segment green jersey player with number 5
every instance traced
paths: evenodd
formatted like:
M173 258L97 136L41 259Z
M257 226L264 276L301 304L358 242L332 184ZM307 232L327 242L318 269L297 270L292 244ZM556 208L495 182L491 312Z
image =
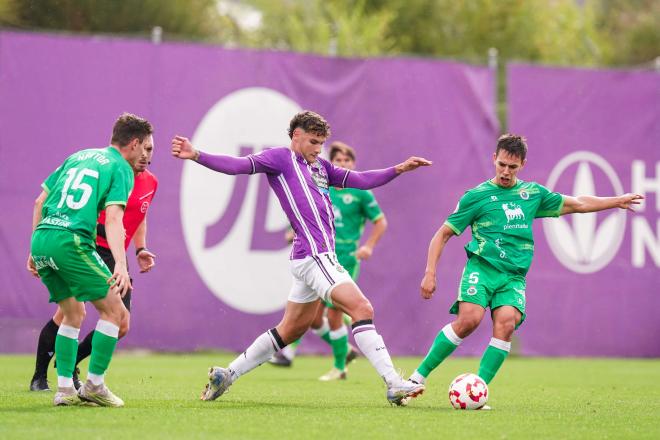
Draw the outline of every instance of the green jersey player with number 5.
M436 289L436 267L446 243L455 235L459 235L470 225L473 239L465 246L468 258L459 284L458 297L449 311L458 317L439 332L425 358L409 380L423 384L431 372L458 347L461 342L477 328L485 314L486 309L490 307L493 324L492 338L481 359L478 375L489 384L510 352L512 333L525 321L525 301L526 275L531 264L534 250L532 223L535 218L559 216L574 213L584 213L616 208L631 210L644 197L633 194L626 194L618 197L568 196L550 191L538 183L522 181L516 177L526 163L527 144L524 137L505 133L499 138L493 158L496 173L495 177L467 191L460 200L454 213L450 215L434 236L429 246L426 270L421 285L421 294L424 299L430 299Z
M112 357L117 340L123 311L121 299L131 286L126 264L124 244L123 211L133 187L134 172L146 157L145 147L153 145L153 129L149 121L130 114L122 114L114 125L111 145L106 148L82 150L70 156L42 184L43 190L35 202L31 251L28 261L28 269L46 285L50 294L50 301L58 304L64 316L55 341L55 351L57 359L58 390L54 398L54 405L74 405L84 400L103 406L123 406L123 401L112 393L104 384L103 377ZM73 385L72 377L75 365L79 331L85 314L84 301L92 302L100 316L93 337L88 379L77 394ZM106 232L108 244L116 263L112 274L97 252L95 244L98 216L103 209L106 214Z

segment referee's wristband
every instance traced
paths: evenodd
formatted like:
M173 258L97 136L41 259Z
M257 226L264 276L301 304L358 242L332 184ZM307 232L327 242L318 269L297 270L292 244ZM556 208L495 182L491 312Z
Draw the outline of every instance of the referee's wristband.
M142 251L146 251L149 252L149 250L145 247L141 247L136 249L136 256L138 256Z

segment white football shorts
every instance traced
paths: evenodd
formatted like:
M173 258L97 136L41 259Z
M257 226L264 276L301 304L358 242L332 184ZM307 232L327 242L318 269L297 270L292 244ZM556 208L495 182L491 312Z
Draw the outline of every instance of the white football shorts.
M297 303L306 303L315 301L319 298L324 301L331 302L330 297L331 292L337 285L345 283L355 283L347 272L339 263L335 253L329 252L316 255L308 256L303 259L291 260L290 262L293 279L293 284L288 299L289 301Z

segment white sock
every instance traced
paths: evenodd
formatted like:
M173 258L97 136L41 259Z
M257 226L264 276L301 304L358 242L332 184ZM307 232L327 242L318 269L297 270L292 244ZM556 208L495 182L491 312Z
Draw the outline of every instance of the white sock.
M510 352L511 348L511 342L509 342L492 337L489 344L490 345L501 350L508 352Z
M90 381L96 386L100 385L104 383L104 375L99 375L88 372L87 379L88 380Z
M410 376L410 380L420 384L424 384L426 379L425 377L420 374L416 369L415 372Z
M58 387L61 388L69 388L73 387L73 379L68 377L58 376Z
M365 320L364 323L353 328L353 335L356 343L361 351L377 371L380 376L384 379L388 386L399 385L402 383L402 379L394 369L392 361L382 338L376 331L374 326L371 320Z
M228 365L232 375L232 381L234 381L239 377L266 362L272 355L283 347L283 343L279 335L275 329L271 329L258 337L255 340L246 350Z
M336 340L348 335L348 331L345 325L340 326L337 330L330 330L329 335L330 339L332 340Z
M328 321L326 317L323 317L323 321L321 326L317 329L312 329L313 332L320 337L321 337L331 330Z
M296 348L291 346L292 345L288 345L282 349L281 353L284 357L290 361L291 361L295 358L296 352Z

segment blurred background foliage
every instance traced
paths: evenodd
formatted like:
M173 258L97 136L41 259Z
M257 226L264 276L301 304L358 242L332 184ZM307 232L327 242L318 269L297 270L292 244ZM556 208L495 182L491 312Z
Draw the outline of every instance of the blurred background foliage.
M283 50L346 57L381 56L410 56L440 58L487 64L489 48L497 49L499 70L498 81L498 115L505 128L505 64L511 60L565 66L656 68L660 51L660 0L302 0L0 0L0 28L90 34L107 34L149 38L154 27L162 27L162 38L167 41L196 41L235 47Z
M501 60L511 59L559 65L602 66L649 66L660 53L660 0L292 0L0 0L0 26L19 29L148 36L154 26L161 26L165 40L190 40L221 44L233 47L267 48L344 56L386 56L399 55L450 58L484 63L489 47L497 48Z

